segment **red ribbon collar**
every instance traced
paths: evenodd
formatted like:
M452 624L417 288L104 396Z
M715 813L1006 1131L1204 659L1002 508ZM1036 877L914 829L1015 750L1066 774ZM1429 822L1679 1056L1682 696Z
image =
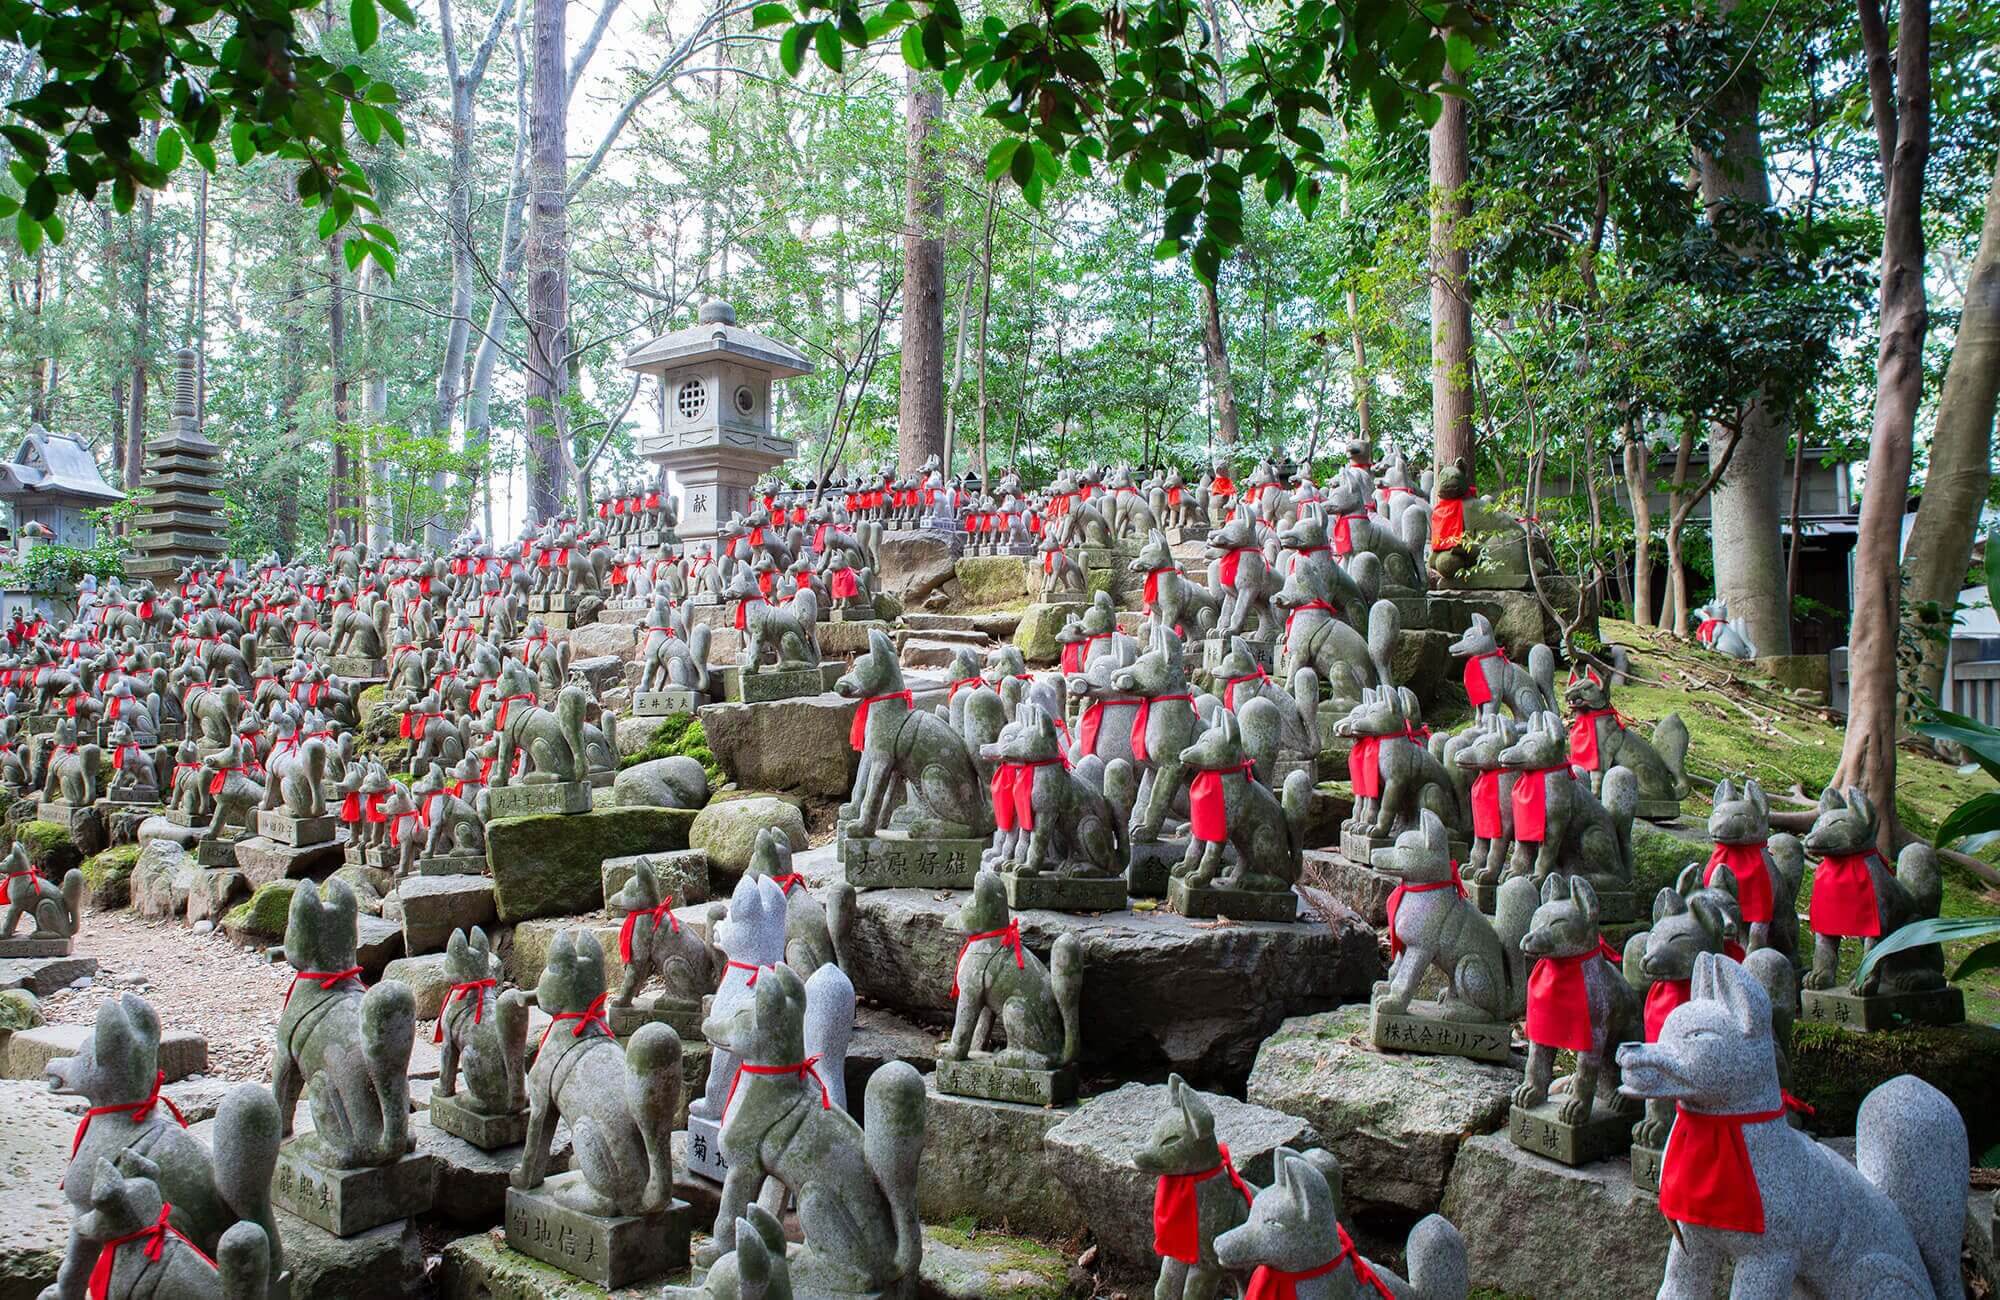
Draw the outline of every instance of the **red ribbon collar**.
M448 1010L456 999L467 998L474 1004L473 1021L475 1025L481 1023L483 1016L483 1003L487 990L496 988L498 980L491 978L481 980L452 984L441 1006L433 1043L441 1043Z
M1018 918L1009 921L1008 925L1002 928L968 935L963 942L957 959L954 964L954 979L950 995L956 1000L960 987L956 972L973 944L990 939L1000 939L1002 948L1012 949L1017 969L1025 969L1025 957L1023 951Z
M607 992L598 994L584 1010L555 1013L536 1049L536 1057L559 1023L566 1021L576 1021L571 1033L573 1038L581 1040L592 1025L596 1025L606 1037L612 1036L612 1031L601 1011L609 995Z
M213 1269L214 1261L168 1222L173 1206L163 1202L158 1219L151 1225L103 1243L87 1283L87 1300L107 1300L117 1251L127 1244L144 1241L143 1252L148 1262L156 1262L161 1259L168 1236L183 1243Z
M913 707L913 691L904 690L864 698L854 716L849 737L851 750L859 753L865 748L867 724L873 705L887 700L900 699L908 709Z
M1344 1264L1351 1263L1357 1283L1371 1288L1384 1300L1395 1300L1394 1294L1359 1254L1345 1229L1335 1224L1341 1250L1329 1262L1313 1269L1297 1272L1285 1272L1268 1265L1261 1266L1252 1274L1244 1300L1297 1300L1297 1283L1325 1276L1334 1272Z
M672 932L678 933L680 929L677 918L673 914L674 902L670 896L657 906L628 913L621 927L619 941L620 959L627 963L632 962L632 946L635 929L642 920L651 919L651 932L656 932L663 919L670 925Z
M360 983L362 967L355 965L344 970L331 972L296 971L283 997L281 1006L288 1006L290 998L301 981L312 981L318 983L323 991L331 991L343 982L351 980Z
M1786 1096L1777 1109L1756 1113L1708 1114L1677 1105L1677 1116L1663 1155L1658 1199L1663 1215L1670 1220L1728 1231L1762 1233L1765 1229L1764 1210L1744 1132L1746 1126L1784 1121L1787 1110L1805 1108L1794 1099Z

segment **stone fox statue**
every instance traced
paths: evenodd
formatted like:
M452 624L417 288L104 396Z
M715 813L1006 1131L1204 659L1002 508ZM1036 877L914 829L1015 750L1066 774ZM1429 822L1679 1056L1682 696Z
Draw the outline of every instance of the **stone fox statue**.
M438 1018L437 1040L440 1047L440 1071L435 1091L442 1096L458 1096L461 1073L466 1101L472 1110L493 1116L517 1113L527 1105L524 1080L528 1010L525 998L516 988L500 989L501 964L482 928L474 927L469 931L454 928L446 949L446 975L453 990Z
M1297 882L1303 866L1303 829L1312 787L1311 777L1301 768L1288 773L1280 796L1251 776L1234 713L1218 709L1213 724L1178 756L1183 770L1192 774L1188 851L1172 872L1191 886L1271 891L1288 890ZM1233 859L1225 865L1224 846L1233 850Z
M913 1296L923 1247L916 1198L917 1168L925 1140L924 1080L907 1062L892 1062L875 1070L867 1083L863 1125L829 1102L811 1066L804 1037L807 994L797 975L782 965L764 969L751 997L726 1020L710 1019L704 1033L744 1063L724 1115L719 1141L728 1165L713 1242L696 1256L700 1263L713 1263L737 1249L737 1224L767 1177L775 1179L795 1198L803 1244L790 1260L791 1283L801 1296L882 1294Z
M353 1169L391 1164L413 1149L414 1138L409 1129L408 1063L414 1039L414 997L408 985L390 979L363 993L356 956L357 900L346 882L334 877L320 889L305 883L293 893L283 950L295 973L276 1032L271 1081L286 1137L290 1135L295 1108L302 1092L309 1096L317 1136L334 1168Z
M1853 1163L1787 1122L1769 999L1763 985L1738 962L1705 952L1695 959L1691 1000L1669 1013L1656 1043L1625 1045L1618 1054L1626 1094L1675 1103L1679 1112L1661 1164L1660 1206L1673 1228L1661 1300L1703 1300L1714 1295L1723 1266L1734 1266L1734 1295L1787 1296L1796 1285L1824 1300L1880 1300L1884 1297L1955 1300L1963 1295L1960 1259L1969 1158L1966 1125L1949 1098L1912 1075L1897 1076L1873 1090L1859 1106Z
M1125 820L1105 797L1100 784L1093 785L1086 773L1069 769L1062 761L1059 739L1049 717L1038 705L1024 703L993 744L981 747L981 759L998 765L992 784L998 829L988 855L996 866L1025 875L1043 874L1082 877L1108 877L1122 873L1128 850Z
M158 1095L160 1022L149 1003L128 992L99 1005L93 1033L76 1055L52 1060L46 1069L51 1091L83 1099L94 1112L80 1125L62 1188L76 1218L55 1283L42 1292L42 1300L82 1300L100 1249L89 1220L95 1210L93 1169L135 1153L152 1166L148 1176L173 1209L170 1224L212 1258L234 1224L255 1224L269 1240L271 1274L279 1272L281 1247L269 1194L279 1146L279 1116L270 1091L245 1082L226 1094L215 1116L213 1144L230 1155L219 1163L212 1159L209 1145L188 1134Z
M1048 967L1022 943L1012 924L1004 884L997 874L982 870L953 927L968 937L957 961L954 976L955 1011L952 1035L940 1047L940 1057L961 1061L987 1056L989 1039L996 1017L1002 1026L1007 1047L990 1053L992 1063L1003 1068L1048 1071L1074 1064L1078 1053L1082 972L1082 945L1074 934L1062 934L1055 942Z
M1744 933L1740 936L1745 949L1773 948L1795 965L1798 960L1798 921L1796 901L1803 880L1804 848L1797 836L1770 830L1768 798L1756 780L1748 780L1740 787L1725 777L1716 785L1707 830L1716 846L1703 873L1703 883L1710 883L1725 867L1733 877Z
M1448 982L1442 1004L1451 1020L1506 1021L1518 1018L1526 1004L1527 969L1520 943L1532 924L1536 895L1534 887L1518 877L1501 884L1493 920L1486 919L1472 902L1453 888L1451 848L1445 827L1432 813L1424 812L1417 829L1403 832L1393 847L1375 851L1371 866L1397 877L1404 888L1390 922L1393 958L1386 991L1377 996L1376 1005L1396 1014L1406 1013L1425 975L1433 968Z
M532 704L533 685L525 692L530 697L509 708L511 696L502 698L499 715L505 722L496 727L496 778L510 772L515 752L525 752L528 761L520 779L531 783L539 781L567 782L586 781L589 775L585 728L589 697L585 690L575 685L565 686L550 710Z
M836 684L841 695L862 701L853 737L862 756L855 784L853 835L875 835L895 806L899 795L922 820L970 828L970 838L990 835L993 819L981 795L974 756L946 719L930 711L913 709L893 641L880 630L869 633L869 649Z
M1520 945L1529 959L1550 963L1549 1001L1557 1000L1562 975L1572 970L1583 991L1588 1024L1563 1026L1559 1012L1543 1018L1541 994L1532 1000L1528 1012L1529 1053L1524 1080L1513 1095L1515 1105L1538 1107L1549 1096L1557 1050L1565 1048L1576 1052L1576 1068L1559 1114L1563 1123L1578 1127L1588 1122L1597 1103L1616 1108L1618 1101L1617 1047L1642 1037L1639 998L1616 966L1608 958L1600 930L1598 896L1586 878L1552 875L1543 882L1540 904ZM1561 1041L1566 1033L1584 1031L1576 1041Z
M1469 1290L1469 1272L1464 1241L1451 1222L1435 1214L1420 1221L1407 1237L1409 1280L1362 1257L1340 1224L1338 1163L1329 1153L1315 1152L1305 1155L1280 1147L1274 1154L1274 1182L1254 1195L1247 1222L1220 1235L1215 1242L1216 1257L1224 1269L1251 1273L1249 1295L1292 1297L1296 1300L1340 1300L1384 1294L1403 1300L1465 1300Z
M661 886L651 863L642 858L627 884L606 901L609 912L625 915L620 941L624 970L619 989L608 1002L616 1008L632 1007L635 997L657 977L663 986L656 1005L700 1009L702 998L715 991L725 958L692 926L682 926L672 911L674 901ZM760 842L767 831L759 830Z
M822 966L832 964L848 967L843 955L856 918L856 894L854 888L843 881L827 886L824 899L814 894L804 877L794 870L791 842L785 830L766 826L757 832L745 877L767 876L783 891L786 901L786 936L784 961L806 981ZM705 992L714 990L713 979Z
M265 1300L272 1280L276 1238L255 1222L237 1222L222 1233L212 1257L173 1227L171 1206L154 1180L158 1168L142 1155L128 1151L116 1164L100 1157L88 1176L91 1209L77 1223L99 1255L93 1266L92 1300Z
M529 1191L544 1184L557 1117L568 1123L574 1145L574 1166L584 1177L564 1184L559 1199L582 1213L607 1216L666 1211L672 1200L670 1134L681 1088L682 1043L671 1027L654 1021L641 1026L622 1049L597 1009L605 991L604 956L596 937L585 928L565 930L554 942L536 990L538 1005L554 1017L536 1050L527 1078L529 1125L521 1163L512 1176L513 1186Z
M0 919L0 940L11 939L24 919L30 922L29 939L71 939L79 929L86 882L79 867L65 873L59 886L39 873L30 863L25 845L17 841L0 862L0 876L4 876L6 909L4 919Z
M1254 1193L1235 1170L1225 1147L1216 1140L1214 1114L1200 1092L1187 1085L1179 1074L1169 1074L1166 1105L1157 1116L1146 1143L1134 1152L1134 1164L1143 1173L1156 1175L1154 1248L1161 1260L1154 1300L1206 1300L1219 1294L1225 1275L1215 1251L1216 1238L1246 1222Z
M1556 709L1553 651L1540 643L1530 648L1528 665L1525 669L1511 661L1499 644L1492 624L1484 615L1474 613L1467 631L1448 647L1452 657L1464 660L1463 679L1468 698L1478 715L1489 716L1504 708L1512 712L1517 720L1525 722L1537 713Z
M1909 923L1939 916L1942 887L1934 851L1920 841L1904 847L1893 873L1877 850L1878 816L1869 798L1858 789L1827 787L1820 800L1818 816L1803 841L1805 851L1817 858L1808 920L1815 937L1814 959L1804 981L1807 989L1822 990L1836 986L1842 940L1846 937L1861 937L1865 950ZM1872 968L1855 991L1865 995L1930 991L1945 988L1942 947L1927 943L1890 954Z
M1690 793L1684 770L1690 735L1679 715L1671 712L1656 724L1649 740L1627 727L1611 703L1610 689L1594 668L1586 667L1583 676L1570 675L1563 698L1570 712L1570 757L1573 764L1587 772L1593 793L1600 793L1605 772L1620 765L1632 771L1639 782L1638 797L1643 810L1665 812L1661 805L1675 804Z

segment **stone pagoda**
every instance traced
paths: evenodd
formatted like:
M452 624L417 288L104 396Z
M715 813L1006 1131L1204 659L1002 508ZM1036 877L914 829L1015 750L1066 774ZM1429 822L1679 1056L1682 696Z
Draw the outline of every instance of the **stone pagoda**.
M795 454L794 442L775 433L772 414L773 381L812 372L812 364L803 354L780 342L737 326L734 310L725 302L709 301L700 308L697 324L639 345L625 356L625 368L658 376L666 393L665 430L637 436L638 452L676 474L682 490L680 537L689 543L712 539L732 513L746 511L757 479Z
M217 492L216 458L220 449L203 435L196 417L196 353L189 347L175 353L175 396L167 433L146 443L146 472L141 482L148 511L138 517L133 557L126 563L127 576L170 582L188 564L219 564L226 548L221 499Z

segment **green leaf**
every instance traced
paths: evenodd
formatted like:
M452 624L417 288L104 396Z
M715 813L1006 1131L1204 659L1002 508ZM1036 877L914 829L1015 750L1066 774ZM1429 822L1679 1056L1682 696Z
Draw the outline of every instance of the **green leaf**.
M762 3L755 6L752 12L753 29L760 30L787 22L791 19L792 11L788 5L780 3Z
M1179 255L1182 250L1181 240L1173 239L1163 239L1156 244L1153 251L1153 255L1156 260L1168 260Z
M54 243L61 244L65 238L66 230L65 224L59 215L52 214L42 220L41 225L49 240Z
M356 50L364 52L374 45L379 35L379 14L374 0L350 0L350 19Z
M0 194L0 219L4 219L15 215L20 209L20 203L10 196Z
M398 92L393 84L383 81L375 81L368 86L364 96L365 100L372 104L387 104L392 105L398 102Z
M173 128L166 128L161 134L156 145L155 162L162 171L170 173L177 169L184 156L184 143L180 132Z
M1938 848L1948 847L1968 835L2000 830L2000 791L1985 791L1959 804L1945 819L1939 827L1934 842Z
M405 129L397 114L384 107L377 107L373 111L379 120L384 133L388 135L399 148L406 145Z
M344 261L350 271L358 269L362 261L367 257L371 246L368 240L360 238L350 238L344 242L342 249Z
M214 174L219 164L214 147L209 143L197 142L188 145L188 152L206 172Z
M907 67L921 70L929 65L923 49L922 28L912 25L904 28L900 42L901 53Z
M16 216L16 233L19 244L24 254L32 255L40 248L43 238L43 230L41 224L24 209Z
M1952 741L1968 751L1993 779L2000 780L2000 731L1974 719L1942 709L1931 709L1925 719L1912 728L1919 733L1934 739Z
M232 155L238 166L245 165L255 158L257 151L250 125L246 122L238 121L231 124L229 132Z
M1424 127L1428 129L1435 126L1441 115L1442 109L1442 98L1438 95L1421 91L1414 99L1414 111Z
M1926 945L2000 936L2000 917L1961 917L1921 919L1905 925L1880 940L1866 953L1852 981L1852 987L1860 987L1873 967L1886 956ZM1987 958L1989 962L2000 959Z
M996 182L1008 173L1010 165L1017 151L1021 148L1023 141L1017 136L1007 136L997 141L989 152L986 163L986 179L989 184Z
M1461 32L1455 30L1447 33L1445 44L1447 62L1455 72L1463 73L1470 68L1476 56L1476 50L1472 41Z
M815 24L797 24L787 30L781 39L779 55L781 65L789 76L797 77L802 69L805 43L810 40L815 29Z
M349 114L357 130L370 145L378 143L382 133L382 122L375 110L360 100L350 101L348 106Z
M1196 245L1193 254L1193 263L1198 279L1204 284L1214 288L1217 284L1221 262L1221 250L1211 241L1204 239Z
M1957 982L1963 981L1967 976L2000 967L2000 941L1983 945L1968 955L1951 976L1952 981Z
M840 14L837 25L840 38L848 45L858 48L864 47L868 44L870 37L867 27L857 11L845 8Z
M320 240L325 240L331 238L339 227L340 219L333 207L329 205L321 214L317 223L317 235Z
M2000 609L2000 543L2000 530L1989 534L1986 544L1984 565L1987 592L1990 605L1996 609Z
M1030 178L1035 175L1035 158L1031 148L1019 148L1012 153L1009 166L1009 173L1017 186L1025 186Z
M382 7L386 9L402 23L409 26L414 26L418 23L415 14L405 0L380 0Z
M814 48L822 64L836 73L844 71L845 56L840 34L832 23L822 21L815 25L813 35Z

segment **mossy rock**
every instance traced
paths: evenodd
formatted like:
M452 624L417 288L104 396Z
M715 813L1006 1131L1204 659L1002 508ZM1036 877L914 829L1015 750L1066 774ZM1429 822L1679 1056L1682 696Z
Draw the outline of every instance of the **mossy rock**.
M1080 1289L1071 1283L1066 1257L1054 1248L1030 1239L989 1232L974 1232L962 1226L925 1226L921 1267L921 1294L941 1300L1061 1300L1090 1294L1088 1288Z
M230 911L224 918L223 925L226 933L238 942L261 941L274 943L282 941L287 925L292 896L298 887L312 883L289 879L278 879L259 886L250 898Z
M43 875L58 879L70 869L82 865L83 856L68 828L58 823L35 820L17 826L16 840L25 847L30 861Z
M1039 585L1038 561L1035 557L1001 556L962 557L956 564L955 572L967 606L974 608L1010 609L1022 607L1032 598Z
M1808 1127L1822 1135L1852 1135L1861 1100L1878 1085L1900 1074L1914 1074L1939 1089L1956 1104L1966 1123L1975 1164L2000 1161L2000 1112L1992 1104L1994 1079L2000 1076L2000 1028L1970 1022L1952 1026L1921 1026L1863 1034L1824 1024L1798 1023L1794 1029L1791 1091L1815 1108Z
M549 815L499 819L488 825L488 862L500 922L510 924L535 917L578 915L603 908L602 865L605 859L686 849L695 810L648 807L614 807L576 815Z
M1060 655L1061 647L1056 637L1072 613L1078 613L1088 607L1074 603L1061 604L1037 603L1025 607L1014 634L1013 643L1029 663L1053 663Z
M693 758L702 765L711 788L721 785L727 778L709 747L706 734L699 719L692 713L670 715L660 723L644 747L620 759L620 770L656 759L673 756L683 756Z
M1641 903L1641 911L1649 917L1653 898L1659 889L1673 886L1682 870L1691 863L1703 863L1708 859L1709 847L1706 841L1697 844L1648 822L1634 821L1632 837L1634 864L1634 891Z
M358 753L376 758L392 771L407 768L409 741L399 736L400 712L388 706L386 685L373 685L363 690L356 703L360 724L356 748Z
M130 844L113 847L85 861L81 867L92 906L102 911L129 906L131 895L131 877L142 850L140 845Z
M0 1044L4 1044L6 1037L12 1033L37 1027L44 1023L35 994L27 989L8 989L0 992Z

